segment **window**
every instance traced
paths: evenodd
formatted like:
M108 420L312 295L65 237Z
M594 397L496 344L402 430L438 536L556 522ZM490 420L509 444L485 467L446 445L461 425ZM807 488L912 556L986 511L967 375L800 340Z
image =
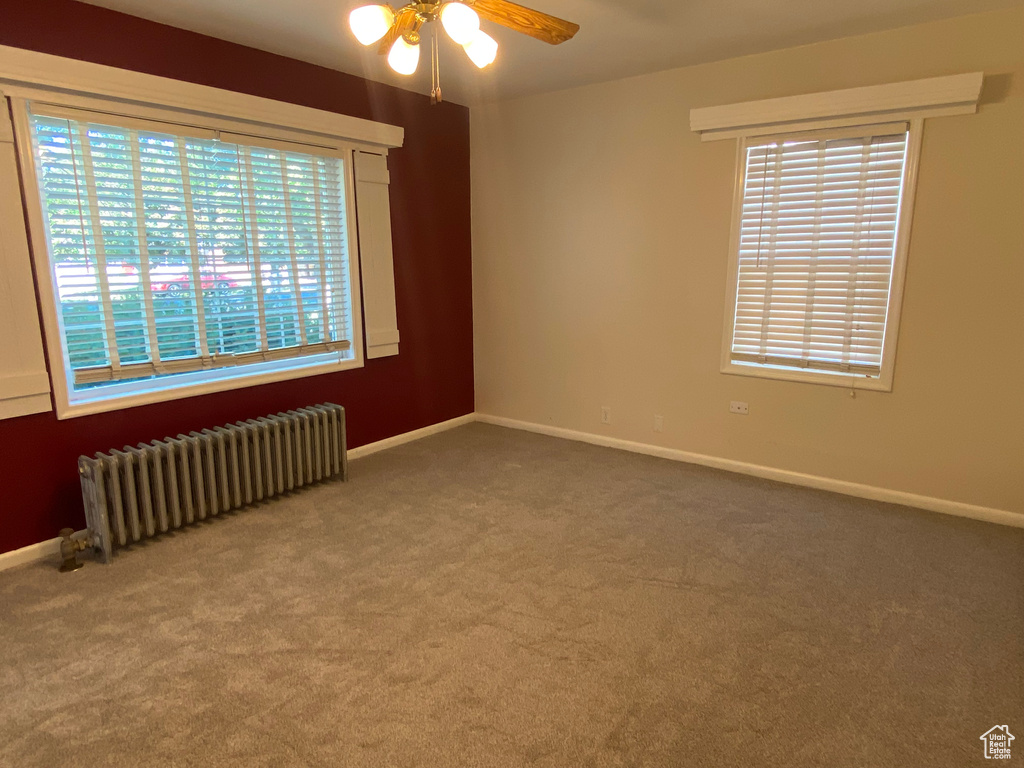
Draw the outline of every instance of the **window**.
M724 372L885 389L891 388L895 338L909 226L909 211L919 131L902 123L744 139L741 144L742 174L737 194L729 313L723 358Z
M279 101L0 46L0 267L9 284L0 306L13 319L0 343L11 369L0 380L0 418L50 410L50 389L59 419L363 366L365 359L399 354L392 257L388 151L403 144L403 128ZM45 350L35 320L41 315L45 336Z
M165 126L113 125L109 116L92 120L67 118L67 110L32 108L30 120L35 163L64 354L73 395L87 395L121 381L161 386L183 373L229 371L234 377L261 363L308 364L308 359L352 360L351 305L344 161L340 157L234 142L207 132Z

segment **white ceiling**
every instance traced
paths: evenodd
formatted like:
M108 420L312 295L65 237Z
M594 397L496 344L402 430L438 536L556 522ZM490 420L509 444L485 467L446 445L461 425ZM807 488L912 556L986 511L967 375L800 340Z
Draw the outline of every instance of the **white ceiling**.
M574 39L555 47L486 22L482 25L500 45L497 61L482 72L472 65L459 47L441 35L441 74L445 100L469 104L555 90L688 65L971 13L1024 5L1024 0L523 0L519 2L577 23L582 27ZM97 5L428 94L431 68L424 54L417 75L407 78L392 73L382 57L358 44L346 27L350 9L376 0L84 0Z

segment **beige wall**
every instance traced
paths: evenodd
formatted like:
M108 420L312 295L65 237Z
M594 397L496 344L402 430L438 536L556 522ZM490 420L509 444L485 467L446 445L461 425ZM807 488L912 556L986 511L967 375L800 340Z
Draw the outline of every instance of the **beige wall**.
M1024 9L969 17L681 69L473 109L472 142L476 391L478 412L1004 510L1024 511ZM719 372L736 142L702 143L688 128L688 112L695 107L982 70L987 76L980 113L926 121L893 392L850 392L842 388L726 375ZM749 401L750 416L729 415L729 400ZM612 408L612 425L600 424L600 407ZM653 433L653 415L664 415L665 432Z

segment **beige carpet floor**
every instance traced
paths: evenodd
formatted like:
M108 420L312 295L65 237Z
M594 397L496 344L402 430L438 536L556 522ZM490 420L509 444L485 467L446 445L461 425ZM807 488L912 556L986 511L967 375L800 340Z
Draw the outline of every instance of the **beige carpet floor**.
M1024 531L836 495L540 436L476 424L352 462L351 478L202 524L122 552L109 567L91 563L74 574L58 574L53 562L0 573L0 763L9 768L44 766L811 766L983 766L981 733L1003 723L1019 738L1009 765L1024 761Z

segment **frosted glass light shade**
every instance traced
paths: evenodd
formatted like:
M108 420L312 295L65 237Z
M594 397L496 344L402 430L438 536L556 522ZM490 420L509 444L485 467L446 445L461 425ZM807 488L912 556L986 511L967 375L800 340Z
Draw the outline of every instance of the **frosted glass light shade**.
M470 7L460 2L448 2L441 9L440 17L443 27L452 40L458 44L463 45L470 42L479 29L480 22L477 13Z
M392 69L398 73L404 75L411 75L416 71L418 64L420 53L420 49L418 44L412 45L407 42L404 37L399 37L392 47L388 56L388 62Z
M484 68L494 61L498 48L497 42L483 31L478 30L471 40L463 45L464 49L469 57L478 68Z
M394 21L394 15L388 7L381 5L367 5L355 9L350 13L349 20L351 30L359 42L364 45L370 45L379 40L386 34Z

